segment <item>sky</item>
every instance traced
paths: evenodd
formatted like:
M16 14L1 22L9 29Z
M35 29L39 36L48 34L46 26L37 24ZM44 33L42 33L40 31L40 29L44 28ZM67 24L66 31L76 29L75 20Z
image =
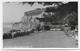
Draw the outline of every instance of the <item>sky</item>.
M32 6L31 6L28 4L27 3L23 5L18 3L19 2L12 2L10 3L3 3L3 23L10 23L15 22L19 22L24 15L24 12L36 9L37 8L43 8L43 5L38 4L36 3Z

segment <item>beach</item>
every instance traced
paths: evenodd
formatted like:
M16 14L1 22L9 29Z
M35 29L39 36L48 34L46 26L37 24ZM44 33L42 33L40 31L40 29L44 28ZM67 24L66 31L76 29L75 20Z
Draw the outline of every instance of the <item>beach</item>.
M32 35L19 37L13 39L9 39L3 40L3 47L6 48L10 48L8 47L12 48L11 47L17 48L15 47L20 48L75 48L79 47L75 44L75 40L70 37L67 37L63 31L46 31L48 32L34 33L30 34Z

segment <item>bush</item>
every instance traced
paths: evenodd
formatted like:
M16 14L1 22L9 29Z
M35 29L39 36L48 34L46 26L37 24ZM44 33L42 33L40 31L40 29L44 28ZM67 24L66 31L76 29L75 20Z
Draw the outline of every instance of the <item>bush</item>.
M11 33L4 33L3 35L3 39L11 39L12 37Z

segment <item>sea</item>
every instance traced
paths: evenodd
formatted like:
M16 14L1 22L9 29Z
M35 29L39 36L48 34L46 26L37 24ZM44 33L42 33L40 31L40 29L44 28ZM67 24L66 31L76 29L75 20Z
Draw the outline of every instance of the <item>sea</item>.
M6 33L12 29L12 23L3 23L3 33Z

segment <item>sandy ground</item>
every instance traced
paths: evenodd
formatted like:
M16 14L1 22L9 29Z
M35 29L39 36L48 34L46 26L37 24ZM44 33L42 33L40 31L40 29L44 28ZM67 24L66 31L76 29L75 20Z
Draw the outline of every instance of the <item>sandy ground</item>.
M64 32L62 31L48 31L48 32L34 33L28 36L18 37L13 39L9 39L3 40L3 47L6 48L8 47L13 48L13 47L16 48L17 47L18 48L22 47L20 48L77 48L77 45L75 45L75 41L71 38L66 36Z

